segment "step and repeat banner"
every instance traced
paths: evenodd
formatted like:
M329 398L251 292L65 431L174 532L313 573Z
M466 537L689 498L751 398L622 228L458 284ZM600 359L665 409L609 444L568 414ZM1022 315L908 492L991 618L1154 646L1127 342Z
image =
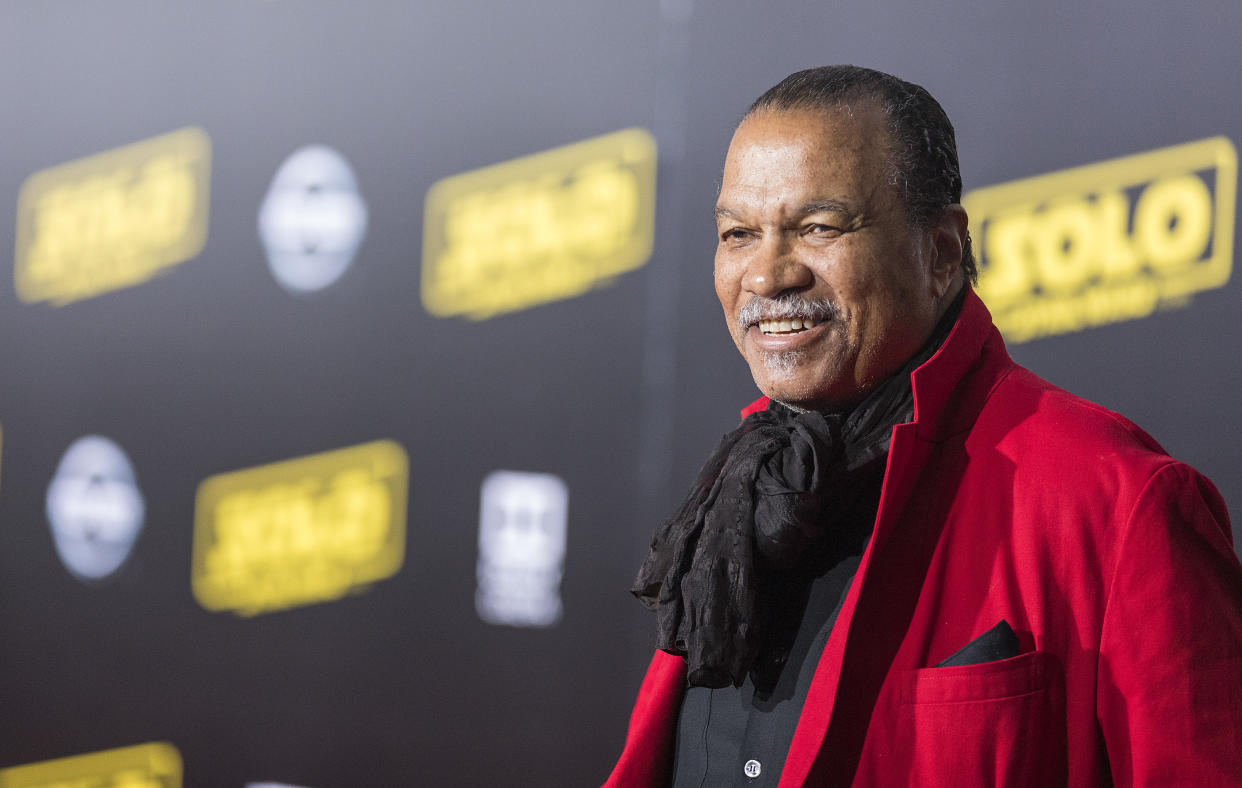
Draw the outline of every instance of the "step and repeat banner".
M1235 511L1242 508L1237 300L1235 218L1242 108L1227 100L1242 62L1230 31L1242 30L1242 7L1192 14L1124 6L1058 13L881 5L834 10L815 3L585 3L343 4L314 0L236 0L175 6L134 2L25 4L0 10L0 212L6 276L0 278L0 704L0 786L573 786L599 783L619 751L653 626L626 591L650 533L755 390L729 339L711 288L713 196L731 129L751 99L794 69L840 61L875 66L928 86L956 123L983 294L1016 359L1047 378L1136 419L1171 451L1212 476Z

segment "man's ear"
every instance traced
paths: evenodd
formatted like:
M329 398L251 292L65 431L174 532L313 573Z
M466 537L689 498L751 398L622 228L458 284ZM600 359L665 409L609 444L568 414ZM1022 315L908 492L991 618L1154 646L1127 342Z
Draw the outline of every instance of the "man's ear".
M964 208L959 204L954 203L946 207L936 222L928 230L931 242L930 269L929 273L934 295L938 298L943 296L951 290L961 268L963 249L967 238L968 218Z

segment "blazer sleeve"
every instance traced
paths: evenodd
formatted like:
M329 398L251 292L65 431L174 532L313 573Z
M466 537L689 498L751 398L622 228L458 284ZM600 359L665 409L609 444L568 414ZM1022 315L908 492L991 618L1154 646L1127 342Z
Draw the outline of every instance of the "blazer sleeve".
M630 722L623 752L602 788L657 788L668 783L676 719L685 682L685 664L684 659L656 650L640 688Z
M1114 780L1117 785L1242 785L1242 569L1232 546L1230 524L1224 504L1211 482L1187 466L1174 462L1161 466L1148 481L1122 531L1102 625L1098 671L1097 713Z

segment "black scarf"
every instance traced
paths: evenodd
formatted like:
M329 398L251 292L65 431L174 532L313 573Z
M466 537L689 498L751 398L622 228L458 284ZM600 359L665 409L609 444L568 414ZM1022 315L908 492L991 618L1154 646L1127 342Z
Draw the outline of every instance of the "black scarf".
M774 602L785 583L807 580L832 557L835 525L850 513L860 491L851 476L888 452L893 425L912 419L913 403L910 374L936 351L950 332L965 296L964 286L921 350L848 414L799 412L775 402L766 410L749 415L738 428L724 436L707 460L685 500L656 534L631 591L658 617L657 648L686 658L690 686L740 686L762 649Z

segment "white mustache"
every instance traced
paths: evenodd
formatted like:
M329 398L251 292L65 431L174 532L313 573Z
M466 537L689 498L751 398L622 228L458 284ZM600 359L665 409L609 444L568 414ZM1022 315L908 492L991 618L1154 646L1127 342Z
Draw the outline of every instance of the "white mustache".
M797 293L791 292L772 298L754 296L739 312L737 320L739 329L743 331L763 320L775 320L808 319L818 323L841 318L841 309L836 303L828 299L810 300Z

